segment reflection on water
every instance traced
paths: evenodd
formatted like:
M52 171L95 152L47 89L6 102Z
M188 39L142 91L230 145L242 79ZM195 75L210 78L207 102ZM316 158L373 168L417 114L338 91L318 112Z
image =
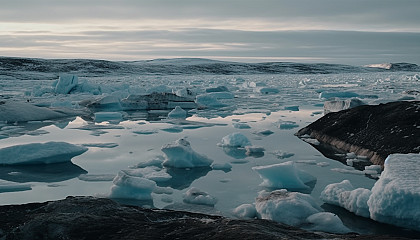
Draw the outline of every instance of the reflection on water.
M174 189L182 190L188 188L192 183L194 181L202 177L206 176L208 172L212 170L212 168L208 167L197 167L193 168L166 168L167 173L172 176L171 180L170 181L160 182L159 181L158 186L165 187L170 187Z
M0 166L0 179L21 183L32 182L45 182L49 183L56 182L60 182L74 178L78 177L79 175L87 173L87 171L80 167L70 162L66 162L64 163L47 164L29 165L18 165Z

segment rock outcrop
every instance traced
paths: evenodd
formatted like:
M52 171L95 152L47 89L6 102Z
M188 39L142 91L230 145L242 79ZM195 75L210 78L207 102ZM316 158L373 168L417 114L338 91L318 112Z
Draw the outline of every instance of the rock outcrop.
M318 120L297 132L297 136L309 135L313 138L315 138L325 146L317 147L326 149L325 144L347 152L353 152L359 155L367 156L373 164L383 165L386 158L389 154L396 153L416 153L420 152L420 101L415 101L405 102L405 101L376 105L365 105L337 112L331 112Z
M403 239L387 236L365 236L354 234L341 235L318 232L311 232L266 220L235 220L222 217L168 210L146 209L138 207L120 205L113 200L89 197L67 197L66 199L52 202L5 206L0 206L0 239L17 239L21 240L48 239L124 239L128 240L133 239L367 239L371 240L380 239Z

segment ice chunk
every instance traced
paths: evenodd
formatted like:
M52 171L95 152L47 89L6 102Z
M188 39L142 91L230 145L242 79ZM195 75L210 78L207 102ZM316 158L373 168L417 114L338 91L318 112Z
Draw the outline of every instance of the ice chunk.
M321 213L316 213L308 217L306 220L308 223L312 224L309 228L309 230L314 231L320 231L334 233L339 233L341 234L350 232L352 231L345 226L344 226L340 218L336 215L332 213L328 212L319 212Z
M299 127L299 125L292 121L286 121L280 120L276 122L276 124L278 128L283 130L287 130Z
M204 192L198 189L199 188L191 187L183 196L183 201L187 203L203 205L213 206L217 203L217 199L206 192Z
M122 109L122 107L119 98L118 98L114 96L106 96L100 99L99 99L87 104L86 106L90 108L93 108L97 110L116 111L121 111ZM79 104L83 105L82 103Z
M265 151L264 147L260 146L256 146L250 145L252 146L245 146L246 154L246 155L253 156L262 156L264 155L264 151Z
M220 145L226 147L241 147L250 146L251 144L247 137L241 133L237 132L228 135L222 138Z
M262 129L252 132L257 135L263 136L267 136L273 134L274 132L268 129Z
M172 88L167 87L169 86L163 85L158 85L160 86L155 86L148 89L147 92L148 93L172 93Z
M266 94L276 94L280 92L277 88L269 87L262 87L257 90L259 93Z
M306 218L312 215L321 211L321 209L316 203L314 199L309 195L296 192L289 192L284 189L280 189L282 190L277 190L270 193L263 193L257 198L255 207L260 218L265 219L271 220L282 223L294 226L297 226L306 222Z
M181 106L176 106L175 109L173 109L170 113L169 111L168 118L178 118L185 119L187 115L187 112L180 107Z
M118 121L122 119L122 114L119 112L98 112L94 113L94 118L95 122L100 122L114 120L112 121L118 120Z
M357 98L350 98L352 99L341 100L337 100L325 101L324 104L324 114L327 114L331 112L337 112L343 110L352 108L358 106L365 105L365 103L359 99Z
M295 105L291 105L293 106L286 106L285 105L284 110L295 111L299 111L299 106Z
M79 179L80 180L90 182L108 181L112 181L115 177L115 174L82 174L78 177Z
M151 192L155 189L156 185L154 181L141 177L131 176L124 171L120 171L113 181L113 186L111 187L111 191L109 195L110 198L132 199L143 200L152 200Z
M8 192L12 192L23 191L31 190L32 188L30 184L25 184L12 182L0 179L0 193Z
M418 231L420 230L420 181L419 177L420 167L420 154L390 154L387 158L384 165L384 169L379 180L375 184L372 189L372 194L367 203L369 207L371 218L377 221L414 229Z
M273 188L301 189L309 189L309 187L304 184L316 180L316 178L303 171L296 168L293 161L288 161L288 162L276 164L265 166L259 166L251 168L258 173L263 180L262 186Z
M231 124L234 126L232 127L239 129L247 129L252 128L247 124L245 123L235 122Z
M225 86L219 86L217 87L211 88L207 88L206 91L207 93L216 92L229 92L229 89Z
M137 168L142 168L151 166L162 167L162 164L164 160L165 160L163 156L158 156L148 161L139 163L133 167Z
M22 122L43 120L59 118L66 117L67 115L63 113L56 112L50 109L42 107L38 107L28 103L14 102L6 101L0 101L0 121L13 122Z
M163 165L177 168L184 168L201 167L210 166L213 161L206 156L197 153L191 148L190 143L186 140L181 138L172 143L162 146L161 150L165 153L166 159L163 163Z
M201 94L196 96L196 100L195 102L199 105L210 107L222 107L227 105L222 103L214 96L209 94Z
M288 158L294 156L295 154L293 153L280 150L278 150L271 153L274 154L277 158L282 159Z
M114 148L118 146L118 144L116 143L89 143L85 144L81 144L86 147L90 147L107 148Z
M170 180L173 177L170 175L165 171L158 167L153 166L149 166L149 167L135 169L123 170L122 171L131 176L141 177L158 182L162 182Z
M211 165L212 169L217 170L230 171L232 169L232 165L228 163L220 164L222 163L214 163Z
M64 142L49 142L45 143L34 143L21 145L17 145L4 148L0 149L0 164L4 164L8 165L13 164L47 164L63 162L68 162L72 158L85 152L89 149L88 148Z
M321 92L319 95L320 100L322 98L328 99L333 98L352 98L359 97L360 95L356 93L352 92L342 92L336 91L338 92Z
M370 190L361 188L355 189L351 183L347 180L343 180L342 182L327 185L322 192L320 197L324 202L335 205L340 206L360 216L369 217L369 208L367 202L371 194Z
M256 218L257 216L257 212L255 206L252 204L242 204L234 209L233 214L236 216L240 218Z
M64 74L60 76L58 81L55 87L55 93L62 94L68 94L78 83L78 77L74 75L70 75Z

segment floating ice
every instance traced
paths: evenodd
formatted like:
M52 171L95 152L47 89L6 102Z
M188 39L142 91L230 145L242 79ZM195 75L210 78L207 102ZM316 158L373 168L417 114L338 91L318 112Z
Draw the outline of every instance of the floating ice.
M62 94L68 94L78 83L78 77L74 75L69 75L65 74L60 76L58 81L55 87L55 93Z
M148 93L172 93L172 88L167 87L169 86L163 85L158 85L160 86L155 86L148 89L147 92Z
M180 107L178 106L176 106L172 111L168 113L168 118L178 118L185 119L187 115L187 112Z
M334 98L352 98L359 97L360 95L356 93L352 92L342 92L336 91L338 92L322 92L319 94L319 98L323 98L327 99Z
M263 154L264 150L265 151L264 147L260 146L256 146L250 145L252 146L245 146L246 154L249 155L259 154Z
M118 146L118 144L116 143L88 143L84 144L81 144L86 147L90 147L107 148L114 148Z
M115 174L80 174L82 175L78 176L79 180L90 182L108 181L112 181L115 177Z
M301 189L309 189L309 187L304 184L316 180L316 178L305 172L296 168L294 165L293 161L290 161L282 163L265 166L259 166L251 168L258 173L263 180L262 186L273 188Z
M367 202L371 194L370 190L362 188L355 189L352 185L348 180L344 180L341 182L327 185L322 192L320 197L324 202L335 205L340 206L360 216L369 217L369 208Z
M145 200L152 200L151 192L155 189L156 185L154 181L141 177L132 176L128 175L125 171L120 171L116 177L114 178L112 188L111 186L111 191L109 195L110 198L130 199Z
M211 88L207 88L206 91L207 93L216 92L229 92L229 89L225 86L219 86L217 87Z
M172 143L162 146L161 150L165 153L166 159L163 163L163 165L171 167L180 168L184 168L201 167L210 166L213 161L206 156L197 153L191 148L190 143L186 140L181 138Z
M339 233L341 234L350 232L352 231L345 226L344 226L340 218L336 215L332 213L328 212L319 212L321 213L316 213L308 217L306 220L308 223L312 224L309 228L309 230L314 231L320 231L334 233Z
M30 184L24 184L12 182L0 179L0 193L8 192L12 192L23 191L31 190L32 188Z
M0 101L0 121L12 122L20 122L35 121L51 119L60 118L66 117L67 115L61 112L57 112L45 107L38 107L33 105L29 103L5 101Z
M133 169L126 170L122 170L122 171L131 176L141 177L157 182L162 182L170 180L173 177L170 175L165 171L158 167L154 166L148 166L148 167Z
M227 105L225 104L220 102L217 98L218 97L208 94L201 94L196 96L196 100L195 102L199 105L210 107L222 107Z
M264 94L276 94L280 92L277 88L269 87L262 87L256 90L259 91L257 92Z
M255 206L252 204L242 204L234 209L233 214L238 217L241 218L250 218L250 219L258 217L257 216L257 212Z
M263 136L267 136L273 134L274 132L268 129L262 129L260 130L259 130L252 132L257 135Z
M111 120L113 121L118 120L118 121L122 119L122 114L119 112L98 112L94 113L94 120L97 122L109 121Z
M247 129L252 128L247 124L245 123L235 122L231 124L234 126L232 127L239 129Z
M359 99L357 98L350 98L352 99L338 100L324 101L324 114L327 114L331 112L337 112L343 110L352 108L358 106L365 105L365 103Z
M165 160L163 156L158 156L148 161L139 163L134 166L136 168L143 168L153 166L158 167L162 167L162 164L164 160Z
M280 189L282 190L277 190L270 193L262 193L256 200L255 206L258 214L260 218L265 219L271 220L282 223L294 226L297 226L306 222L306 218L312 215L321 211L321 209L316 203L314 199L309 195L296 192L289 192L284 189Z
M372 189L372 194L367 202L370 212L370 217L377 221L414 229L418 231L420 230L420 182L418 173L420 172L420 154L392 154L387 157L384 166L384 170L381 175L379 180L375 184Z
M13 164L47 164L63 162L68 162L72 158L85 152L89 149L88 148L64 142L49 142L45 143L34 143L21 145L17 145L4 148L0 149L0 164L4 164L8 165Z
M211 166L213 170L217 170L230 171L232 169L232 165L228 163L223 163L225 164L219 163L213 163Z
M288 158L294 156L295 154L293 153L280 150L275 150L277 151L273 151L272 154L274 154L277 158L282 159Z
M183 196L183 201L187 203L194 204L204 205L213 206L217 203L217 199L206 192L204 192L198 189L199 188L191 187Z
M221 142L219 145L226 147L241 147L250 146L251 144L247 137L241 133L236 132L223 137Z
M280 120L276 122L276 124L278 128L283 130L287 130L299 127L299 125L292 121L286 121Z
M120 111L123 109L121 104L119 98L112 96L108 95L110 96L105 96L99 99L98 99L86 104L87 107L92 108L96 110L115 111ZM84 105L84 103L79 103L82 105Z
M133 131L133 133L143 135L149 135L153 134L158 133L158 130L156 129L146 129L142 130L137 130Z
M284 110L295 111L299 111L299 106L294 105L292 106L286 106L285 105Z
M333 171L346 174L362 175L366 174L362 171L361 171L351 168L353 169L337 168L332 168L331 171Z

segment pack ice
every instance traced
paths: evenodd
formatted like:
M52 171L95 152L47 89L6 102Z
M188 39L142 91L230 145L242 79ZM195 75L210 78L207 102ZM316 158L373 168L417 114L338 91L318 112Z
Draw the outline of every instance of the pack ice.
M8 165L15 164L49 164L53 163L66 162L72 160L70 159L85 152L89 149L88 148L64 142L47 142L45 143L35 143L20 145L12 146L0 149L0 164Z
M340 183L336 183L328 185L321 194L321 199L325 202L343 207L352 212L358 215L365 216L377 221L417 230L420 230L420 181L418 175L420 171L420 154L392 154L387 157L382 174L371 190L360 188L356 189L346 180Z

